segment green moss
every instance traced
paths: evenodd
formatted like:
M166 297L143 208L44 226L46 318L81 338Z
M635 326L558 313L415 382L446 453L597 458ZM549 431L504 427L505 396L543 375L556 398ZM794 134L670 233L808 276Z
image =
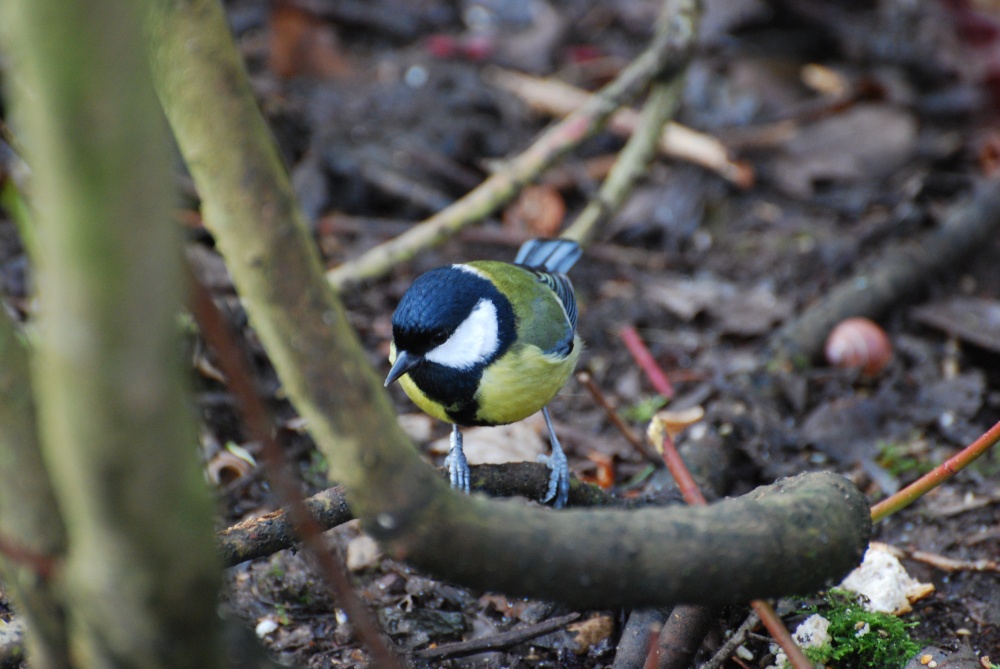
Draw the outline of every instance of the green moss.
M899 477L910 474L922 475L932 470L936 464L925 461L913 456L910 450L905 445L893 442L878 441L877 445L878 455L875 461L894 476Z
M669 400L665 397L661 395L646 396L630 406L622 408L620 412L623 419L633 422L644 423L650 421L657 411L664 407Z
M862 606L862 598L854 593L841 590L832 590L825 596L825 606L814 607L814 611L830 621L828 632L832 638L830 644L817 648L805 649L810 660L826 665L831 664L840 669L893 669L901 667L923 647L911 639L908 630L916 625L892 615L867 611Z

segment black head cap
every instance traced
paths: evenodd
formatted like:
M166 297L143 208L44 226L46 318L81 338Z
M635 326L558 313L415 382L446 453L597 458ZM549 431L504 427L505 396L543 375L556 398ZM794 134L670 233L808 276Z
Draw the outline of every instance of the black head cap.
M487 279L471 271L453 265L434 269L418 277L403 296L392 317L393 337L397 349L421 355L445 342L448 338L469 315L479 302L485 298L492 301L497 310L500 346L497 355L501 354L508 348L514 337L514 315L509 300Z

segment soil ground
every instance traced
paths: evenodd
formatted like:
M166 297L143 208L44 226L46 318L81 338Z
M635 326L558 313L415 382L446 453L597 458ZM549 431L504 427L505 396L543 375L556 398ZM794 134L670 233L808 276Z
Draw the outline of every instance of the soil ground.
M864 268L878 268L901 245L916 244L997 168L1000 16L973 3L920 0L832 3L813 0L707 1L698 53L690 66L679 121L716 137L753 170L753 184L743 188L704 168L660 157L572 274L586 349L580 364L640 434L657 395L620 340L622 326L636 327L677 390L668 408L702 407L706 419L679 439L688 449L721 436L730 448L725 471L708 473L721 495L738 495L777 478L808 470L832 469L850 477L875 502L953 454L1000 420L1000 236L900 295L877 318L894 348L888 366L871 375L831 366L818 356L797 367L775 364L767 348L775 332ZM495 67L554 76L591 90L604 83L647 44L660 4L647 0L569 2L564 0L283 3L243 0L227 3L230 21L327 263L332 267L395 235L469 191L499 162L527 147L550 120L490 82ZM919 502L875 526L878 541L953 559L958 569L905 558L911 575L936 587L908 616L914 637L941 647L1000 657L1000 457L993 451ZM412 279L433 266L477 258L511 259L525 237L554 233L564 211L570 220L599 186L601 159L617 152L624 140L603 132L576 150L515 206L343 297L375 367L385 373L391 311ZM358 587L395 643L406 651L488 635L569 612L564 606L460 589L381 556L353 523L333 531L355 570ZM365 657L343 615L294 550L228 569L225 611L252 628L263 620L277 623L262 641L279 660L307 667L362 667ZM550 407L574 474L639 494L671 483L619 434L579 382L573 380ZM430 662L441 667L611 667L626 611L579 611L586 625L551 633L500 652ZM193 347L208 461L229 441L252 452L230 397L213 376L211 357ZM282 440L300 467L307 493L326 487L324 463L296 423L258 346L261 380L282 422ZM240 308L208 235L192 223L191 255L219 299L239 318ZM0 273L5 297L28 300L27 267L11 223L1 220ZM220 527L274 507L268 488L258 480L221 494ZM397 407L430 459L440 465L447 426L421 417L396 387ZM540 446L511 454L511 441L539 442L540 426L530 421L527 429L483 445L484 457L530 459ZM698 658L706 658L747 611L722 611ZM768 652L765 640L748 640L755 667ZM965 568L977 561L995 561L984 572Z

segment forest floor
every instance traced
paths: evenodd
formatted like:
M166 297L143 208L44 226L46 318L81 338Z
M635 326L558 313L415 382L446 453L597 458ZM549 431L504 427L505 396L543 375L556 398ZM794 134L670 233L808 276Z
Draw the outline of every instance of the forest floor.
M671 158L658 158L573 271L585 349L580 366L638 434L662 401L622 341L622 327L636 327L676 390L666 409L702 408L705 418L678 439L689 450L714 440L728 448L723 469L704 474L719 496L735 496L797 472L831 469L848 477L875 503L955 453L1000 420L1000 236L994 233L970 254L897 288L875 317L894 349L885 367L869 375L827 364L820 353L795 366L778 363L776 333L853 277L868 275L929 235L997 169L1000 152L1000 16L958 1L903 0L837 4L815 0L719 0L706 2L697 54L689 68L678 121L716 138L740 164L735 177ZM355 257L457 199L527 146L552 119L497 83L499 68L558 78L590 91L607 82L648 43L660 4L651 0L389 1L233 0L226 7L262 107L271 123L329 268ZM993 451L910 507L875 525L875 538L909 553L902 563L913 577L935 587L905 618L919 642L1000 658L1000 455ZM391 312L413 278L436 265L475 259L511 259L524 238L556 233L593 195L623 138L604 131L581 145L502 213L395 268L389 276L344 293L345 304L377 370L386 373ZM573 612L561 605L469 590L439 581L382 555L353 522L332 531L347 556L359 590L397 646L407 653L464 639L482 638ZM295 551L288 550L227 569L224 611L254 629L277 659L303 667L363 667L364 654L343 614ZM549 405L574 474L629 496L671 487L669 475L629 444L577 379ZM441 667L610 667L628 611L580 611L576 623L500 651L420 662ZM254 450L209 355L195 346L198 398L209 466L229 442ZM281 441L298 464L308 493L325 488L325 463L298 424L258 346L261 382L279 416ZM470 458L476 462L532 460L547 449L543 424L533 418L516 427L466 436ZM207 233L199 227L191 190L190 255L218 298L239 314L239 303ZM249 477L242 486L220 485L220 528L274 508L275 500L260 479ZM391 389L403 421L431 462L442 464L449 427L421 415L397 387ZM0 271L5 295L27 300L26 266L9 221L3 220ZM707 659L748 611L738 607L721 611L697 658ZM766 666L768 643L758 635L745 643L754 656L739 666Z

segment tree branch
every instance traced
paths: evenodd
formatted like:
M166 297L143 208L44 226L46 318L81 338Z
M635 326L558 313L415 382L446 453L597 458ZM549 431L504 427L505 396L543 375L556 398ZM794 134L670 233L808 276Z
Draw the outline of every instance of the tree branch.
M197 442L186 400L175 318L181 302L179 234L171 216L168 143L142 50L142 4L112 0L12 1L3 4L13 68L28 90L13 99L33 175L32 196L38 224L33 260L41 315L33 376L40 447L67 534L67 550L58 581L60 598L67 611L74 666L143 667L215 667L219 658L216 607L218 566L212 543L210 501L191 446Z
M841 282L819 302L807 310L797 319L786 324L772 335L769 347L773 358L795 362L808 362L818 356L827 337L836 324L851 316L879 317L883 312L901 300L921 291L930 279L956 265L994 237L1000 224L1000 182L992 180L980 183L971 195L954 204L938 227L914 241L908 241L884 252L854 275Z

